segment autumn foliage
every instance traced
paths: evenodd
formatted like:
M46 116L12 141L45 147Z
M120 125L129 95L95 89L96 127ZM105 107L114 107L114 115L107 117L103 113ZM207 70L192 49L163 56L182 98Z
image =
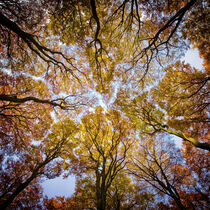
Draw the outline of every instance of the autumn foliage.
M118 0L114 1L92 0L36 0L32 1L12 0L2 0L0 4L0 172L0 209L96 209L100 210L147 209L208 209L210 205L209 196L209 155L210 147L208 127L209 123L209 21L209 2L205 0ZM67 196L47 197L42 188L42 182L47 179L53 179L59 176L67 177L74 175L76 180L74 193ZM191 48L198 51L203 67L199 69L184 61L182 56Z

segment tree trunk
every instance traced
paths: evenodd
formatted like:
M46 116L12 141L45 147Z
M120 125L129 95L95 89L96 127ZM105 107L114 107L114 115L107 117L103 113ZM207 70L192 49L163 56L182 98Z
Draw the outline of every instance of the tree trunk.
M181 200L176 197L173 197L173 198L177 205L180 210L185 210L186 209L181 202Z
M53 160L55 156L55 152L54 155L50 158L49 158L44 161L36 168L34 170L30 177L24 182L17 187L16 189L9 197L0 207L1 210L5 210L13 201L19 194L21 192L36 178L38 177L39 173L39 169L46 165L47 164L52 160Z
M106 193L105 186L102 184L100 184L100 179L96 181L96 192L97 206L97 210L105 210L106 208Z
M33 175L22 184L17 187L17 188L9 197L1 206L1 210L5 210L13 201L20 192L22 192L22 190L24 190L31 182L34 178L36 178L37 175L35 174Z
M97 210L105 210L106 208L106 192L104 187L101 187L101 188L97 190L97 196L96 194L97 200Z
M117 199L117 203L116 210L120 210L120 199Z

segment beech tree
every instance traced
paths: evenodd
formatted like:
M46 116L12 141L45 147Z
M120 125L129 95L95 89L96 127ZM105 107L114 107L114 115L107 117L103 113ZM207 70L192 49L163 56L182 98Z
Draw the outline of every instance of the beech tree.
M95 114L90 114L86 116L82 119L82 130L81 135L79 139L79 147L76 152L83 166L87 173L94 173L95 186L96 200L97 209L105 209L106 207L107 193L113 181L117 175L125 166L127 162L126 160L128 153L128 151L134 142L132 129L129 126L124 119L120 117L120 113L116 111L111 111L105 114L104 115L103 110L100 106L95 110Z

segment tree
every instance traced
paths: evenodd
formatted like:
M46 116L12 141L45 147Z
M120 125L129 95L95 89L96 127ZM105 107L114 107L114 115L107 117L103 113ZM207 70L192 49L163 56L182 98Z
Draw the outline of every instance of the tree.
M11 145L5 147L4 153L8 155L4 158L2 156L1 181L2 185L1 194L1 208L6 209L16 198L21 193L28 187L32 186L33 187L32 183L40 177L45 176L49 178L53 178L61 174L62 170L62 159L57 159L63 155L64 155L67 147L73 147L74 145L71 140L76 133L77 132L77 128L73 122L67 119L65 122L66 127L64 127L62 123L58 123L52 127L52 131L37 145L24 143L19 151L15 150L15 147L11 148ZM71 155L70 153L68 150L68 154Z
M2 45L1 50L1 77L3 77L0 89L0 113L4 120L9 121L17 121L26 119L30 119L33 123L32 118L36 118L30 112L30 116L26 116L26 109L31 110L31 106L40 106L40 111L47 107L41 105L48 105L54 108L60 108L66 110L77 108L84 103L81 100L81 91L79 97L79 87L77 86L78 90L75 92L75 83L71 77L78 81L78 76L72 72L71 68L77 69L72 62L72 58L67 58L65 53L61 51L65 49L49 34L45 28L47 13L52 10L56 6L56 2L48 1L37 1L29 2L12 0L10 1L2 1L1 6L1 25L0 29L3 36L1 40ZM68 79L72 79L72 83L68 84ZM47 38L50 41L46 44ZM20 123L17 127L21 127ZM45 45L50 45L50 48ZM40 115L44 115L42 112Z
M78 177L77 181L76 182L75 192L70 198L72 202L72 208L77 209L93 209L97 206L96 201L96 195L95 182L94 178L91 173L91 175L82 177Z
M172 55L171 51L178 53L177 47L180 51L185 44L182 36L183 26L191 13L199 7L202 2L196 2L196 0L186 1L176 1L176 4L172 1L137 1L133 0L117 1L98 1L92 0L90 1L60 1L51 17L49 26L53 33L60 36L62 41L68 44L78 42L84 50L80 51L82 59L91 66L90 70L93 76L92 79L96 82L97 90L103 93L109 92L108 88L106 88L105 84L111 85L115 75L123 81L124 80L134 83L133 85L138 85L139 81L144 84L146 75L153 67L153 61L156 60L156 64L163 63L166 56ZM123 50L125 47L127 50ZM121 64L119 69L119 63Z
M185 26L183 29L183 34L184 38L187 38L193 45L193 46L198 48L200 55L204 60L204 65L206 72L209 72L209 44L208 27L209 15L207 10L206 10L208 3L208 1L203 1L202 4L198 4L194 11L192 11L190 16L189 17L186 21Z
M208 136L206 129L208 126L208 94L208 85L209 77L207 72L203 72L191 67L187 64L178 62L173 66L168 66L164 78L160 81L158 86L153 90L153 98L155 98L162 109L166 110L168 116L167 125L177 130L181 131L183 137L185 135L192 137L190 140L197 147L209 150L209 145L207 140ZM201 143L198 141L201 140Z
M25 208L25 207L30 208L41 208L42 204L41 200L43 196L42 188L40 182L41 181L37 178L30 183L30 185L25 188L21 193L19 193L15 200L11 203L9 207L10 209ZM0 205L2 208L3 210L4 206L2 206L6 200L8 196L7 193L11 193L10 191L11 189L18 185L18 181L22 181L19 179L20 180L14 178L13 174L8 174L11 176L9 176L6 173L1 173L0 184L1 182L1 187L0 191L1 193L0 201ZM16 169L17 169L17 163L16 165L12 164L14 165L9 165L15 167L15 169L13 167L13 171ZM9 185L8 187L8 183L11 183L10 187ZM7 187L7 189L3 189L6 187ZM16 174L17 176L17 172L16 170ZM13 183L11 182L14 181ZM2 168L1 171L2 172Z
M184 67L183 69L176 71L168 70L165 76L158 86L152 89L150 93L146 91L132 100L127 100L128 95L121 96L119 91L119 98L116 102L126 114L142 133L146 133L152 135L154 135L159 132L165 132L183 139L184 141L189 142L198 148L210 151L210 146L207 140L206 141L208 134L206 129L208 124L207 107L208 107L207 96L208 91L207 86L208 77L202 73L198 73L196 79L196 73L194 74L186 72ZM183 74L182 78L179 74ZM190 81L189 77L193 77Z
M142 187L132 183L131 177L128 177L126 173L121 171L116 177L110 187L107 194L107 209L143 209L148 208L152 209L152 202L154 202L153 195L147 192L142 192L141 188ZM48 197L44 198L44 207L47 209L94 209L96 206L95 185L95 181L93 176L85 176L85 177L77 179L76 184L76 188L74 194L70 197L66 198L57 196L54 198L49 199Z
M132 137L132 130L127 123L125 119L121 118L119 112L110 110L108 113L103 113L103 109L100 107L98 107L93 115L91 112L82 119L82 131L80 135L78 147L77 152L78 157L82 163L86 173L94 174L97 209L105 209L106 207L107 192L116 176L125 166L127 162L126 160L128 151L130 148L134 140Z
M134 85L140 81L144 83L144 79L148 71L153 68L152 62L156 60L155 64L162 63L164 55L173 55L172 51L178 53L177 48L181 49L182 40L188 38L189 34L185 33L184 25L190 25L190 22L201 9L206 2L205 0L199 1L194 0L184 1L146 1L128 0L112 2L113 1L97 1L93 0L87 1L42 1L30 2L14 1L10 4L3 0L1 18L2 16L1 28L4 34L5 51L11 56L10 50L15 49L11 37L20 37L21 42L18 48L27 50L21 50L25 56L30 50L33 56L26 56L28 60L36 58L41 59L45 62L46 66L44 66L52 79L53 75L52 66L60 70L75 79L84 83L85 76L95 80L99 91L106 93L110 91L105 86L106 82L109 86L115 75L123 80L128 76L127 71L137 76L136 78L130 75L129 79L135 80ZM66 49L59 41L73 47L78 43L77 52L82 60L90 64L91 69L81 66L81 62L75 56L69 57L64 52ZM49 42L44 41L32 27L37 28L40 34L49 38L52 48L48 46ZM118 68L119 61L122 64L127 64L127 68ZM27 11L33 7L33 13L29 14ZM26 19L30 20L27 28ZM126 52L121 49L124 47L128 49ZM40 67L37 71L43 72ZM13 67L18 66L17 62ZM42 22L40 17L44 17ZM90 71L93 75L89 76Z
M209 202L209 197L207 196L209 189L209 185L207 184L209 179L208 170L208 164L209 152L207 152L203 151L191 146L190 144L186 142L183 146L182 152L185 159L185 161L187 170L195 174L193 175L197 178L196 179L195 183L193 183L193 187L191 187L189 193L184 193L184 191L182 196L186 198L186 197L191 199L193 203L189 203L187 198L186 201L186 205L188 205L190 209L191 208L208 208L210 201Z
M20 1L13 0L9 1L2 1L0 6L1 8L1 21L0 30L2 35L1 44L1 53L0 90L0 126L1 144L14 144L20 147L25 143L30 143L32 139L38 139L42 138L50 128L50 126L53 122L50 112L56 111L60 109L65 110L75 110L84 104L78 90L75 91L74 82L70 84L67 81L71 78L67 78L68 72L67 70L68 60L64 53L62 53L63 48L59 47L58 43L52 45L53 39L44 27L47 16L47 12L53 9L56 4L48 1ZM48 45L52 48L47 47L46 40L49 39ZM64 72L59 73L59 69Z
M31 31L33 27L38 28L39 32L43 33L43 29L38 27L40 26L41 19L48 14L44 10L48 5L47 9L49 10L53 8L55 1L50 8L49 5L49 1L39 1L31 2L13 1L9 4L7 1L3 1L2 5L3 9L2 13L0 14L1 20L1 29L4 35L3 43L7 45L7 57L12 58L11 54L14 52L13 49L17 47L23 52L26 57L30 61L27 50L23 49L27 47L31 50L33 57L35 54L39 58L43 60L47 65L48 71L51 65L58 69L62 71L69 72L73 75L72 70L67 64L69 64L75 71L75 68L72 62L72 58L68 58L62 52L53 50L43 45L40 41L39 37L33 33L29 33L25 31L20 26L24 27L26 25L26 21L30 20L26 29ZM33 7L34 14L27 12ZM14 41L16 38L18 41L18 45L15 44ZM15 45L11 49L11 44ZM64 59L65 63L61 60ZM20 13L16 12L19 10ZM58 48L58 45L55 46Z
M163 145L161 141L155 143L152 141L143 143L138 149L136 155L133 155L131 165L129 171L135 176L137 180L142 181L148 183L156 190L171 197L174 201L179 209L186 209L183 203L182 197L180 195L181 184L182 184L186 181L191 179L190 174L182 165L181 153L172 144L168 144L164 143Z

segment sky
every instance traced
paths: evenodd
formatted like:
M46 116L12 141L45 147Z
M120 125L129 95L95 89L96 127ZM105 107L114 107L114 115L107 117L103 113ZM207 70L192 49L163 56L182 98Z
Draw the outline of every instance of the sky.
M182 60L183 60L187 63L192 64L190 65L196 68L201 69L204 67L202 66L203 60L200 58L199 53L197 48L193 49L188 50Z
M62 176L61 176L54 179L48 180L43 181L42 186L43 186L44 194L46 194L49 198L57 196L64 196L69 197L74 193L75 185L75 178L74 176L70 176L67 178L63 179ZM199 56L199 53L197 49L191 49L187 51L185 55L181 60L185 61L185 63L188 63L192 66L199 69L202 69L202 60ZM181 147L182 143L182 141L180 138L176 137L174 140L177 145L177 146ZM100 100L102 100L101 97Z
M49 179L43 182L42 185L42 186L44 190L44 194L45 194L49 197L62 196L69 197L74 193L75 183L75 178L74 176L70 176L67 178L63 179L63 177L61 176L54 179Z

